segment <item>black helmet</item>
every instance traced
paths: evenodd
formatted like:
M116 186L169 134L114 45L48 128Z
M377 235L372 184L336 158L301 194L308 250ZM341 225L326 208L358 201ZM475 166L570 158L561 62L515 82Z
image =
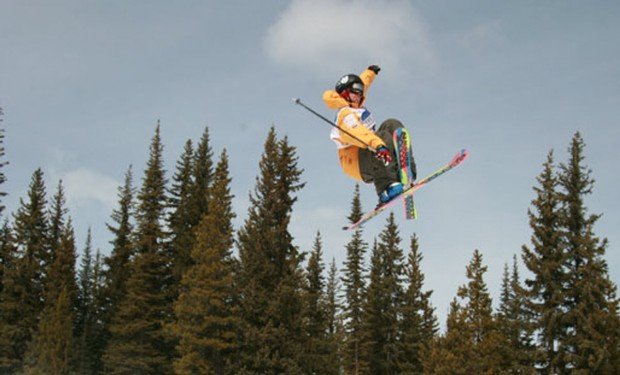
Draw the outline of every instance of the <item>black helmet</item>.
M339 80L336 84L335 89L338 94L342 94L346 91L350 92L354 92L362 94L364 90L364 84L360 77L354 74L348 74L339 79Z

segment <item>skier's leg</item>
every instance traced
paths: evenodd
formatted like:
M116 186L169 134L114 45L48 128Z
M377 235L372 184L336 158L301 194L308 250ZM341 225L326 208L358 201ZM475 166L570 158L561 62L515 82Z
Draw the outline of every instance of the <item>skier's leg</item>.
M395 153L395 146L393 142L393 135L397 128L404 128L404 125L399 120L393 119L388 119L383 122L376 133L386 144L389 149L395 157L399 157ZM413 180L415 181L417 174L417 170L414 157L415 156L411 155L411 168L413 176ZM395 166L396 172L397 177L398 175L397 166Z

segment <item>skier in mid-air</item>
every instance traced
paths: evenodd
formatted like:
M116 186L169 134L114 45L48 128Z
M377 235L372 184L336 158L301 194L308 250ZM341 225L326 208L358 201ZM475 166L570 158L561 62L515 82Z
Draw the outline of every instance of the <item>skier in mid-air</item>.
M345 173L355 179L368 183L374 183L381 204L386 203L403 193L404 187L400 180L396 159L393 133L404 125L397 119L389 119L385 121L376 129L376 122L364 104L369 87L381 69L376 65L371 65L359 75L349 74L344 76L337 82L334 90L326 90L323 95L324 102L330 109L337 110L335 124L339 127L333 129L330 138L337 144L340 163ZM414 181L416 177L416 167L412 159L411 166Z

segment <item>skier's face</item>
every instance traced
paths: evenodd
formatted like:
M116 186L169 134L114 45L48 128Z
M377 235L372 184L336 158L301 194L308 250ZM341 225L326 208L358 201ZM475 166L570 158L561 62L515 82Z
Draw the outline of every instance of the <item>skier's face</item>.
M354 91L350 91L349 94L349 98L350 102L356 106L359 106L361 103L362 97L362 93Z

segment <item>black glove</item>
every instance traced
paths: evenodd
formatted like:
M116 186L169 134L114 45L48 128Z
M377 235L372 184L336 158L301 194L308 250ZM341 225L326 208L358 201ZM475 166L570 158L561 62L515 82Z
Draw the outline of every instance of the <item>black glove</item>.
M382 162L386 166L388 166L392 161L392 155L388 148L384 146L379 146L376 151L375 153L375 157Z
M367 68L372 71L376 74L378 74L381 69L378 65L371 65Z

